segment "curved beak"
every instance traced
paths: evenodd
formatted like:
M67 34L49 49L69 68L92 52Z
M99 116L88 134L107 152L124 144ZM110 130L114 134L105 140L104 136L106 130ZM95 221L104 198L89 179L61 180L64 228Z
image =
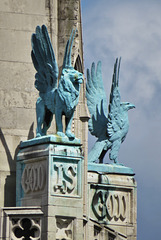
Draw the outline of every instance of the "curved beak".
M83 82L83 74L79 74L75 80L77 82L80 84L84 83Z
M128 108L131 109L135 108L135 105L130 103L129 102Z

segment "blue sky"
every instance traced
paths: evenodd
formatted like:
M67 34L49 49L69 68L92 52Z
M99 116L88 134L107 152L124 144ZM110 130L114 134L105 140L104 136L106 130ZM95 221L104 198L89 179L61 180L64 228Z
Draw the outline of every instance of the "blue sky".
M108 100L110 91L113 69L113 65L116 57L122 57L120 73L120 82L121 100L130 102L136 105L136 109L129 111L130 128L126 140L122 145L119 154L119 161L125 165L133 168L136 174L136 178L138 186L138 240L151 240L160 237L161 222L160 218L161 214L161 1L153 0L89 0L82 0L82 11L83 31L84 53L85 69L90 68L92 62L102 61L102 68L104 84ZM89 149L93 146L95 139L89 135ZM107 153L106 158L109 158Z

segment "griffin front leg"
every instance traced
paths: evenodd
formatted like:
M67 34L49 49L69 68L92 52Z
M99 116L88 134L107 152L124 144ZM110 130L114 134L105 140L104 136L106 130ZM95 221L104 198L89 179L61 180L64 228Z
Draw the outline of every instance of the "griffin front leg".
M42 126L44 122L45 112L45 107L44 102L40 96L37 100L36 105L36 110L37 122L36 137L40 137L44 135L42 131Z
M74 112L72 112L70 116L65 118L66 122L66 134L69 139L74 139L75 137L75 136L71 131L72 122L74 114Z
M66 136L65 135L63 132L62 117L62 113L61 109L57 107L55 113L56 126L57 130L57 135L61 136L62 137Z

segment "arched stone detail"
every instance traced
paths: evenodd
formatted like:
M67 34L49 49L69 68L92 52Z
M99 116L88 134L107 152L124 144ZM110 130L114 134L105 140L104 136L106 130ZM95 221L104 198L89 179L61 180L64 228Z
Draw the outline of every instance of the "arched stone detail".
M74 69L82 73L83 73L83 68L81 59L79 53L78 55L75 62L74 67Z

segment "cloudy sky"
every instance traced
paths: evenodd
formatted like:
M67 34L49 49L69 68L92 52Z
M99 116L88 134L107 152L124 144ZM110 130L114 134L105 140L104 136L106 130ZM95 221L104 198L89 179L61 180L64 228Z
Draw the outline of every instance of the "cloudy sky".
M161 222L160 218L161 214L161 0L82 0L83 39L84 43L84 51L85 69L90 68L92 62L102 61L102 68L104 84L108 99L110 90L113 70L113 66L116 57L122 57L120 73L120 82L121 100L130 102L136 105L136 109L130 110L129 115L130 127L129 132L125 141L122 145L119 154L119 161L125 165L133 168L138 186L138 240L151 240L160 237ZM89 150L94 143L95 139L89 136Z

